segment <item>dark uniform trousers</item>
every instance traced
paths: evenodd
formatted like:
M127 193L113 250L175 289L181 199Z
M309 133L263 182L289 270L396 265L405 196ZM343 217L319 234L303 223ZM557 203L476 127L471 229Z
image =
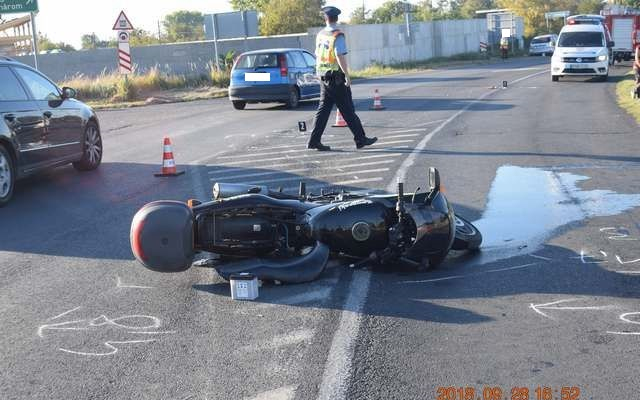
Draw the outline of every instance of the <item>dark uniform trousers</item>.
M354 142L359 143L366 138L365 133L359 118L355 113L355 109L352 97L351 88L345 85L344 76L342 72L334 72L333 74L329 73L322 78L321 90L319 107L314 118L314 127L309 140L309 145L315 145L321 142L321 137L325 129L334 104L336 105L354 136Z

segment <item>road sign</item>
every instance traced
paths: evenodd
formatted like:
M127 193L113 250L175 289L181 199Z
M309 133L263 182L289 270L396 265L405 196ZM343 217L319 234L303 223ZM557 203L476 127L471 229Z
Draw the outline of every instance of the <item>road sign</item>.
M0 0L0 14L20 13L37 12L38 8L37 0Z
M118 42L121 43L128 43L129 41L130 36L128 32L126 31L120 31L118 34Z
M480 44L480 51L482 52L486 52L488 47L487 43L481 41Z
M121 11L112 29L120 31L125 30L134 30L134 29L131 23L124 12L125 11Z
M118 58L119 72L122 74L130 74L132 71L132 61L129 42L118 42Z

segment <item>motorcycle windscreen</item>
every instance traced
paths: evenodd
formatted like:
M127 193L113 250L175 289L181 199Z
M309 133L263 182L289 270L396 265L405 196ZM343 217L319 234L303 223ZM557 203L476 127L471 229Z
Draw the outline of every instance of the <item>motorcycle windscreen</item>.
M193 212L185 203L174 201L156 201L143 206L135 215L131 224L130 239L132 251L137 260L149 269L160 272L180 272L188 269L191 265L194 257L193 240Z

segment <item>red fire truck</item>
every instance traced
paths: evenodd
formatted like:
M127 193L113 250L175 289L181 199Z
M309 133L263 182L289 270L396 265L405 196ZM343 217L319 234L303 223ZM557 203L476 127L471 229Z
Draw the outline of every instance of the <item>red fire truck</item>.
M605 23L611 33L611 36L614 43L612 50L612 62L629 61L634 57L634 51L637 44L640 44L640 38L639 34L640 28L640 10L625 6L615 5L608 5L601 11L601 15L605 17Z

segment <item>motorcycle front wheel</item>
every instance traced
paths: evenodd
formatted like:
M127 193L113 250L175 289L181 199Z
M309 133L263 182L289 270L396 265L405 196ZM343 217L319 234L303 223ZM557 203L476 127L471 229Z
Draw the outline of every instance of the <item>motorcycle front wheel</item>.
M479 230L469 221L457 215L456 214L455 229L456 227L455 238L452 247L453 250L477 250L480 246L482 242L482 236Z

